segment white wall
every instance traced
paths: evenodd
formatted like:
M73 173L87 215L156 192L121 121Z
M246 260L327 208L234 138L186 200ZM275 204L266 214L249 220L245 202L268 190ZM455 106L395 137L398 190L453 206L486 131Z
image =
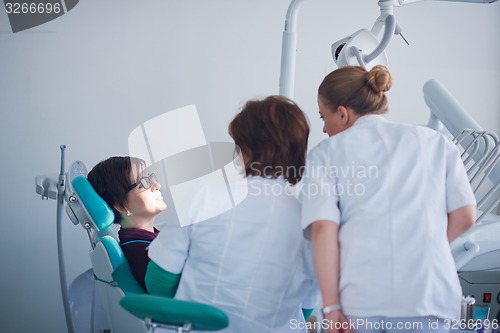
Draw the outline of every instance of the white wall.
M90 166L111 155L127 154L127 137L131 130L144 121L175 108L193 103L197 105L208 141L228 140L227 124L246 99L278 93L281 40L288 0L192 0L178 1L82 0L73 10L58 19L24 32L12 34L5 11L0 11L0 166L2 178L0 208L2 231L0 238L1 267L0 302L0 332L65 332L65 325L57 271L55 201L43 201L35 193L34 176L46 173L57 173L59 169L59 144L67 144L67 163L79 158ZM389 47L388 54L395 81L391 94L391 119L421 124L427 123L428 111L422 98L422 85L433 77L441 81L484 128L500 133L500 46L498 42L500 27L500 3L479 5L429 1L396 9L396 15L411 45L407 46L396 38ZM295 99L309 115L313 129L311 145L323 138L320 121L317 117L316 90L321 79L335 67L329 52L331 43L363 27L370 28L378 14L377 0L357 0L336 1L312 0L302 6L298 24L298 49ZM73 226L65 217L64 244L69 282L89 267L88 242L82 228Z

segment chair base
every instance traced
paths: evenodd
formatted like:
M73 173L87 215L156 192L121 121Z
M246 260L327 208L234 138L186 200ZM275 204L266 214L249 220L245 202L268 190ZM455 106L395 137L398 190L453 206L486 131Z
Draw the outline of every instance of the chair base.
M145 318L144 321L147 329L147 333L154 333L155 329L159 327L160 328L162 328L172 330L178 332L176 333L190 332L191 330L192 325L189 323L187 323L182 326L176 326L164 324L161 324L153 322L151 318Z

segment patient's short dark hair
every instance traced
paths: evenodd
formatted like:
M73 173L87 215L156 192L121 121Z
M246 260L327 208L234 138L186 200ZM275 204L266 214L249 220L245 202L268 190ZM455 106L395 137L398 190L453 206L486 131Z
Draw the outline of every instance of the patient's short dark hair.
M98 195L112 208L115 215L114 223L121 223L121 216L116 207L126 208L128 188L132 184L131 177L132 166L136 168L138 172L145 169L146 165L144 160L138 158L126 156L115 156L100 162L94 166L87 176L88 180L95 190Z

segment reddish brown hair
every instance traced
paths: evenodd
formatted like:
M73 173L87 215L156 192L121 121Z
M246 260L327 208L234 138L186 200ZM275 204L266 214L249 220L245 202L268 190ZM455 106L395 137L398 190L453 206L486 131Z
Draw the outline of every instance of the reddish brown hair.
M291 184L295 184L300 181L305 163L309 130L309 125L304 113L293 101L281 96L270 96L262 100L252 100L247 102L240 113L239 112L229 125L229 133L243 153L245 160L245 169L246 175L260 176L274 178L282 176Z

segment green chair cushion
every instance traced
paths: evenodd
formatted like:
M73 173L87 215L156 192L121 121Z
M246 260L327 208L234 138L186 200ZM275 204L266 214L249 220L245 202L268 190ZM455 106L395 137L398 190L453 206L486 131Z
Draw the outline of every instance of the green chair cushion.
M145 290L142 288L133 275L127 260L126 260L121 264L114 270L112 274L113 280L117 282L119 288L123 290L126 295L133 294L146 294Z
M106 230L113 222L115 217L113 211L101 197L96 193L94 189L85 177L79 176L72 181L72 185L83 205L85 210L87 211L98 230Z
M121 249L117 240L113 237L109 235L105 235L101 237L100 241L103 245L105 248L113 269L115 269L123 263L126 259Z
M219 309L210 305L186 301L154 295L144 294L142 295L127 295L121 299L120 304L128 311L135 316L141 319L150 318L156 323L177 326L182 326L186 323L191 323L193 330L215 331L223 329L228 326L229 320L226 314Z

